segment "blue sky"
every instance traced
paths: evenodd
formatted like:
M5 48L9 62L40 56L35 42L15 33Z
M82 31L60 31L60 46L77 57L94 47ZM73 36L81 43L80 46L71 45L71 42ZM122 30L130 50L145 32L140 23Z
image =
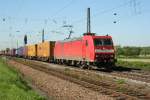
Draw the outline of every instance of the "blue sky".
M82 36L82 34L86 32L86 11L89 6L91 9L91 25L92 31L98 35L103 35L108 34L112 36L114 41L115 45L130 46L150 46L150 29L149 31L150 23L150 0L0 0L0 49L3 49L7 47L17 47L17 40L19 46L23 46L23 38L24 34L28 34L28 43L31 44L41 42L41 32L44 27L45 31L45 36L46 40L62 40L68 36L68 30L62 27L64 23L68 24L73 25L73 32L72 37L77 37ZM116 21L116 23L112 22ZM116 15L113 14L116 13Z

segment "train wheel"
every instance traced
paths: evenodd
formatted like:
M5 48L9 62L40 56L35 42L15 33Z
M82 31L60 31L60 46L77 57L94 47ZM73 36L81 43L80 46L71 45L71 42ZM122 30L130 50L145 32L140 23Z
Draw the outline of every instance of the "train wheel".
M85 69L85 66L83 65L80 66L81 69Z
M88 68L88 70L92 70L92 66L89 65Z
M75 66L77 66L77 61L73 61L73 66L77 67Z
M93 69L92 68L91 64L89 63L91 62L86 62L87 68L89 70Z
M87 62L83 61L82 63L81 61L81 65L80 68L85 69L89 68L88 67Z

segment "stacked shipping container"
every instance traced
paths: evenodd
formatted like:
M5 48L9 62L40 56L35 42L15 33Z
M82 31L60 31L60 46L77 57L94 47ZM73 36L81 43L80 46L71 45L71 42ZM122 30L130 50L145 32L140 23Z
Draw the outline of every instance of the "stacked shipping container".
M37 44L37 56L39 60L48 61L48 60L52 60L54 55L53 51L54 53L54 48L55 42L53 41L48 41L41 43Z

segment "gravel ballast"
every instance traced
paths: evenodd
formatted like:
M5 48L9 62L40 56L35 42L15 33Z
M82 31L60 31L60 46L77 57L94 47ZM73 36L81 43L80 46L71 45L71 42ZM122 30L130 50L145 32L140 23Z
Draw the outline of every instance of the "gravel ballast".
M103 95L97 92L93 91L81 86L71 82L59 78L48 74L43 72L24 65L16 62L14 61L10 61L8 62L11 66L12 65L18 70L25 76L31 79L33 85L34 85L42 91L46 93L49 97L52 97L52 99L57 100L112 100L114 99L105 95Z

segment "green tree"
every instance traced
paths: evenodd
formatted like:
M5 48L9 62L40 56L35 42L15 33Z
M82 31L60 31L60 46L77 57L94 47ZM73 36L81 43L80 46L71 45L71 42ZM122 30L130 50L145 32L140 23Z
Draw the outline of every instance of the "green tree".
M119 56L124 55L124 52L122 47L120 46L116 46L116 55Z
M123 47L124 55L127 56L139 56L140 54L141 48L139 47Z
M146 55L144 56L149 55L150 55L150 47L142 47L141 50L140 55Z

